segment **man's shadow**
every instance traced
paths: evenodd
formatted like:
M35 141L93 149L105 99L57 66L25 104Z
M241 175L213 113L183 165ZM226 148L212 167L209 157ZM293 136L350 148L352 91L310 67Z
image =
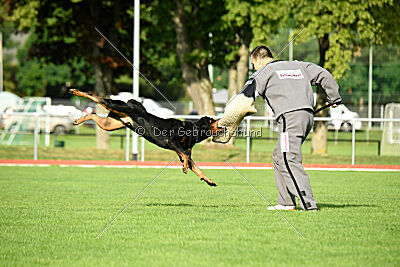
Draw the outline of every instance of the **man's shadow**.
M340 208L346 208L363 207L379 207L375 205L365 204L340 204L322 203L317 203L318 209L331 208L335 208L333 209Z

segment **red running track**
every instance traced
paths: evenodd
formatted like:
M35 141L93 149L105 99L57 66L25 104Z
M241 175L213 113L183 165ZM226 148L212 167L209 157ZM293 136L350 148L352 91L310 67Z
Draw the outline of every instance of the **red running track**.
M60 166L76 166L93 167L97 166L110 167L131 167L154 168L161 168L166 166L169 163L165 161L143 161L145 162L137 161L138 162L130 161L129 162L123 161L110 161L88 160L38 160L12 159L0 159L0 166L49 166L53 165ZM304 164L305 169L312 170L344 170L367 171L400 171L400 165L362 165L340 164ZM273 169L273 163L243 163L233 162L232 164L239 169ZM228 162L196 162L197 165L205 169L228 169L232 168ZM169 167L181 168L181 163L177 160L173 161Z

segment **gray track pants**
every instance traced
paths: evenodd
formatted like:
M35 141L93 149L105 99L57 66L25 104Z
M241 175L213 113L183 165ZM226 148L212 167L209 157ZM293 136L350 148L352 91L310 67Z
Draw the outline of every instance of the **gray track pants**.
M278 120L279 128L279 135L277 144L273 152L274 172L277 187L279 191L278 198L278 204L283 205L296 205L296 201L295 197L299 198L299 203L302 209L313 209L317 208L316 202L313 196L309 178L302 165L302 154L301 147L308 134L312 128L314 116L312 110L299 110L287 113L280 116ZM281 132L288 132L289 140L289 152L281 152Z

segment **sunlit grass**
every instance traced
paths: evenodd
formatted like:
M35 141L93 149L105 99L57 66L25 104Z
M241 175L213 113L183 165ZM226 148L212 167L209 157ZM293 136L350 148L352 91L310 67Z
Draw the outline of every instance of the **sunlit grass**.
M399 196L400 181L398 173L334 172L310 171L312 187L320 209L317 213L299 211L282 213L307 239L302 238L274 211L266 211L266 202L233 170L205 170L206 174L220 185L216 188L208 187L193 174L184 175L180 169L167 169L98 239L94 238L118 212L159 173L161 169L136 169L57 167L0 167L0 260L5 266L41 264L72 266L79 265L142 265L161 265L165 266L178 265L212 266L251 265L263 266L280 265L348 265L366 266L399 265L400 246L399 231ZM277 193L272 171L242 171L266 198L275 204Z

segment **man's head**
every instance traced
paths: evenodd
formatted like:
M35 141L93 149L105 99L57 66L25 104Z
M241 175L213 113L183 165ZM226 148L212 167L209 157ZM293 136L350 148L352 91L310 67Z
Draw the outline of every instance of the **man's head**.
M251 57L251 62L253 65L255 70L257 71L273 60L273 57L271 52L267 46L262 45L255 48L254 48L250 55Z

